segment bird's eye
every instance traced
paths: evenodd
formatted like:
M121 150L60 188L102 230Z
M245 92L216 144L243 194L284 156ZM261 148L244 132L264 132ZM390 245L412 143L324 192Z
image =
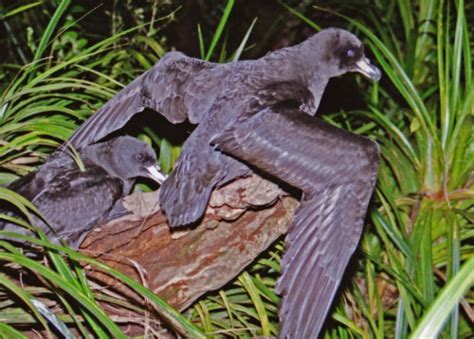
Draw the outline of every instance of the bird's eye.
M139 153L135 155L135 159L138 161L143 161L145 157L143 153Z
M352 48L350 48L346 50L346 56L349 58L354 58L356 55L356 51Z

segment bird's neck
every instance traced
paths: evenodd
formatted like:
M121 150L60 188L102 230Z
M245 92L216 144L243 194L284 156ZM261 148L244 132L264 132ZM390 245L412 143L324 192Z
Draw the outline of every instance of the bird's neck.
M327 73L317 67L324 56L321 51L313 50L307 40L297 45L281 49L269 54L261 59L261 66L266 69L261 73L265 74L264 80L271 84L278 82L293 82L297 85L306 88L311 93L312 97L308 102L303 103L303 110L309 114L314 115L318 109L322 95L329 80L329 76L325 76Z
M116 164L112 153L110 149L110 144L106 143L97 144L88 146L81 151L81 158L85 165L87 170L87 166L98 166L104 168L110 176L121 178L120 169L119 164Z
M295 55L292 47L284 48L271 53L265 56L259 60L260 73L262 74L263 80L269 83L286 82L295 82L299 83L303 80L301 76L301 69L297 62L295 62Z
M87 171L87 166L97 166L103 168L110 176L121 180L123 187L122 189L124 194L128 194L130 192L133 185L133 180L127 179L121 171L121 167L119 163L118 165L114 156L110 149L110 145L107 143L101 143L85 147L81 152L81 158L84 163Z
M103 163L107 161L108 161L108 159L104 159L104 156L108 154L108 150L104 144L94 144L96 145L91 145L84 148L80 153L81 159L87 168L88 165L93 165L102 167Z
M314 80L315 74L325 74L317 69L318 62L323 56L320 51L311 50L311 47L306 40L300 44L280 49L261 58L261 67L265 69L265 77L272 83L281 81L288 82L294 82L306 87L310 87ZM320 79L324 84L330 79Z

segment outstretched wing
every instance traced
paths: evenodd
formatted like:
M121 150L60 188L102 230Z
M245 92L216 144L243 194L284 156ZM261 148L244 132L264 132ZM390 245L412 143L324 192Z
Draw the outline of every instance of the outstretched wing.
M294 225L286 239L287 250L282 261L282 275L278 283L277 291L283 298L279 311L281 329L280 338L317 338L330 307L335 294L350 258L355 250L362 231L365 212L368 205L358 197L354 185L346 184L340 186L327 188L316 192L314 199L303 201L295 216Z
M253 117L236 124L212 141L218 148L302 190L303 197L286 240L286 250L282 262L282 273L277 288L282 297L279 313L281 325L280 338L316 338L320 331L349 260L359 241L368 204L375 185L379 159L378 146L370 140L333 127L301 112L280 106L263 110Z
M178 52L169 52L149 70L137 78L111 99L79 128L69 139L72 145L80 149L99 140L124 126L134 114L142 111L146 108L150 108L160 113L173 123L179 123L188 119L193 123L199 123L211 104L213 99L211 95L202 95L219 84L219 70L210 75L210 70L215 68L216 64L211 63L188 57Z

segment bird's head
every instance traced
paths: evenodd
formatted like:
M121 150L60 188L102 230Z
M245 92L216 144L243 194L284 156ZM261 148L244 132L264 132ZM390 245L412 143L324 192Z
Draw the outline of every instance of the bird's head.
M302 44L313 52L305 53L307 55L314 55L316 52L318 59L316 63L314 59L310 61L318 69L314 71L319 74L324 73L329 78L341 75L350 72L358 72L370 79L374 81L380 80L381 76L380 70L376 67L370 64L370 60L364 55L364 47L361 41L354 35L346 30L335 28L329 28L321 31L310 38Z
M160 183L164 181L165 177L159 172L159 168L156 164L156 154L150 146L144 142L129 136L123 136L111 140L110 143L108 152L109 162L105 162L101 165L110 173L113 173L123 180L128 180L140 177L148 177Z

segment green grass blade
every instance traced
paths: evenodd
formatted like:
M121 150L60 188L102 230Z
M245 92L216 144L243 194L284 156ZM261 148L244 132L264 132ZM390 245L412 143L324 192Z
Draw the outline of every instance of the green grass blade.
M404 303L402 298L398 298L398 302L396 319L395 330L395 334L394 338L397 339L402 339L406 338L406 334L408 330L408 324L406 320Z
M0 200L5 200L12 204L19 209L21 213L27 217L30 224L34 223L33 222L31 215L29 211L31 211L38 216L42 215L33 204L22 196L15 192L8 189L9 188L0 187Z
M435 42L433 36L437 35L436 34L436 25L435 25L437 18L438 0L431 0L427 1L421 1L420 4L419 16L418 20L420 26L418 30L417 46L416 57L416 68L422 68L424 73L426 68L423 63L426 59L427 55L432 51L432 47ZM421 80L416 83L421 83ZM424 79L424 74L422 74ZM416 69L415 72L416 75Z
M222 300L224 305L229 319L230 327L233 328L235 327L234 322L232 306L233 306L228 299L224 291L220 290L222 291L219 291L219 294Z
M411 250L408 244L404 240L395 226L391 223L386 221L379 212L375 210L372 212L371 217L374 223L378 225L383 228L383 229L397 248L404 254L406 259L414 263L413 255Z
M65 253L73 260L87 263L93 266L107 274L123 282L142 296L148 299L153 304L155 308L166 321L186 335L195 338L207 338L201 331L178 312L148 289L135 281L126 275L109 267L105 264L99 261L84 255L67 247L61 246L42 240L33 237L22 235L12 232L0 231L0 233L7 237L18 238L44 247L53 250ZM63 282L64 280L56 272L51 272L56 276ZM87 298L87 306L95 307L95 305L91 305ZM70 284L66 282L66 288ZM2 254L0 251L0 258L2 258ZM32 265L31 260L27 262ZM34 265L35 269L38 266ZM42 269L40 272L44 272ZM54 278L52 281L55 282ZM42 266L36 263L37 265Z
M469 27L467 21L466 15L463 15L464 19L463 24L463 43L462 43L464 63L464 76L466 84L470 84L472 80L472 70L473 72L472 62L473 54L471 48L471 38L469 32Z
M389 131L391 136L393 137L410 160L415 166L417 168L421 168L420 162L417 155L415 150L411 144L410 140L407 137L392 121L376 108L372 107L371 110L379 124L385 128Z
M62 321L43 303L36 299L32 299L31 301L42 315L61 333L63 337L67 339L71 339L75 338L71 333L68 328L63 321Z
M27 337L20 332L11 327L4 323L0 322L0 337L3 338L8 338L23 339L27 339Z
M72 2L69 0L62 0L56 10L48 24L43 34L34 56L33 63L35 63L42 57L45 50L49 43L50 43L51 37L57 26L59 21L70 4ZM30 72L34 69L30 68Z
M39 322L47 332L49 337L51 337L51 333L49 327L41 314L36 307L32 302L32 297L27 291L23 289L13 282L6 276L2 273L0 276L0 285L2 285L6 288L11 291L21 300L25 303Z
M59 254L52 251L48 251L49 256L54 266L60 275L68 282L76 288L88 298L92 303L96 303L95 302L93 295L86 281L75 276L75 273L65 261ZM95 335L99 338L108 338L107 334L100 324L86 311L84 309L80 309L80 311L93 330ZM77 264L73 263L73 265L77 267Z
M77 290L77 288L55 272L35 261L27 258L21 255L6 253L0 253L0 259L11 262L13 262L40 275L51 283L57 286L72 297L100 321L103 327L115 338L127 338L118 327L100 308L83 295L82 291Z
M89 333L84 326L83 323L82 319L77 315L76 311L73 306L69 303L67 299L61 295L57 295L60 301L65 308L67 312L71 317L73 321L73 322L77 327L78 331L80 332L81 336L85 338L89 336Z
M443 146L446 145L449 133L450 112L449 101L449 90L447 78L447 67L445 57L445 47L444 43L446 39L445 35L446 31L444 27L444 13L443 9L445 1L441 0L439 4L437 23L437 58L438 74L440 106L441 130L441 141Z
M447 269L448 273L447 278L451 281L459 271L461 258L460 257L461 246L461 241L459 233L459 226L457 218L453 213L445 212L444 217L449 223L450 227L448 227L448 258ZM458 338L459 313L459 309L455 307L450 317L449 325L450 327L449 331L452 338Z
M454 45L452 56L452 78L450 79L451 89L452 87L449 104L451 115L450 113L447 131L448 137L447 143L449 139L454 124L455 112L459 111L459 105L461 80L461 71L463 64L462 56L463 46L462 47L464 28L463 26L464 22L464 0L459 0L457 3L457 15L455 28Z
M228 0L226 7L222 16L212 40L209 48L206 55L205 60L210 60L211 57L223 32L230 14L234 5L234 0Z
M204 40L201 28L202 27L198 24L197 26L198 38L200 55L201 59L205 59L206 55L205 54L205 49Z
M36 86L37 83L47 80L55 73L65 69L70 65L74 65L94 56L103 53L120 38L125 36L146 26L146 24L143 24L113 35L91 46L69 59L49 68L43 72L38 74L25 85L26 88L30 88ZM2 101L10 101L10 95L15 92L18 85L12 87L7 91L6 91L2 97Z
M321 29L321 27L315 23L310 19L303 14L295 10L289 6L280 1L278 2L283 6L291 13L300 19L309 26L316 30L316 31L320 31Z
M7 18L15 15L28 10L37 6L43 4L43 1L39 1L20 6L4 14L0 17L0 20L3 20Z
M269 336L271 332L270 325L265 307L258 290L252 280L251 276L245 271L239 278L239 280L242 284L249 294L251 298L256 310L261 324L262 332L262 336Z
M210 316L209 311L206 305L203 301L200 301L196 306L195 304L195 308L199 315L200 321L202 325L203 329L206 333L212 333L213 331L212 321Z
M410 36L413 32L414 26L414 22L411 3L410 4L410 0L397 0L398 7L400 12L400 16L403 24L404 34L405 32L405 38L406 42L410 42Z
M411 338L436 338L443 327L446 321L454 308L458 306L458 302L467 289L473 286L474 282L474 257L472 257L466 262L465 262L458 273L441 291L411 335Z
M159 161L161 170L165 172L166 173L170 173L173 168L174 162L173 148L174 146L166 139L162 139L160 144Z
M249 37L257 20L257 18L255 18L252 22L245 35L240 44L238 48L235 52L232 58L232 61L236 61L240 59L240 57L247 43Z
M449 147L449 151L448 154L454 154L456 148L459 140L459 135L464 127L465 129L466 121L469 115L474 115L474 80L472 80L471 84L467 86L466 97L464 98L464 102L459 114L453 133Z

